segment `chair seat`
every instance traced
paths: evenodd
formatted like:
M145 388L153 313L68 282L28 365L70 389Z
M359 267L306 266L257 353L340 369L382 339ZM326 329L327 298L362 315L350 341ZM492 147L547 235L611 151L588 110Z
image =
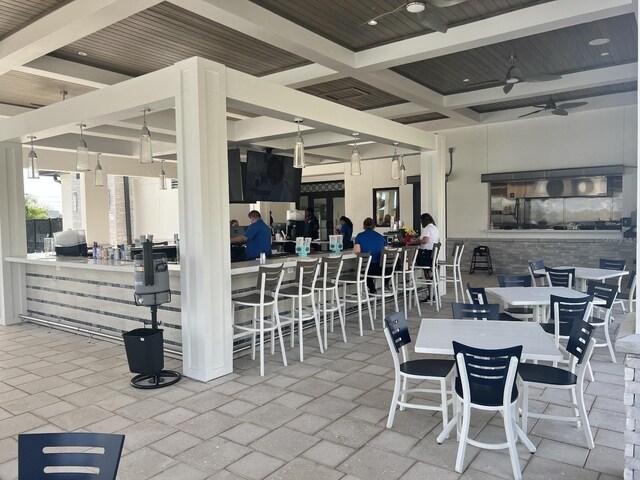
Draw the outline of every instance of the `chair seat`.
M232 297L232 301L240 305L259 306L261 302L260 294L256 292L252 292L250 293L236 296ZM264 305L269 304L274 302L275 300L273 296L265 293L264 298Z
M559 335L567 337L571 335L572 325L567 323L560 323L560 330ZM555 335L555 323L540 323L540 324L544 331L550 334Z
M597 317L591 317L593 318L589 318L588 323L595 325L604 325L608 322L605 321L605 319Z
M631 293L627 291L625 292L619 292L617 295L616 300L628 300L629 298L629 293Z
M455 360L425 359L421 359L419 360L411 360L400 365L401 372L410 375L429 377L446 377L455 365Z
M505 309L505 313L506 312L513 315L513 314L522 315L533 315L533 309L528 307L509 307Z
M300 292L300 287L296 284L294 285L290 285L282 287L279 292L279 296L290 297L295 297L299 296ZM303 286L301 290L303 296L311 294L312 292L311 288Z
M551 366L537 364L521 363L518 368L518 373L524 382L556 385L574 385L577 381L577 376L571 372L564 369Z
M339 281L341 284L342 282L349 283L353 283L358 282L358 278L357 274L351 273L341 274ZM360 281L364 281L364 277L361 277Z
M503 400L502 395L496 396L496 390L494 386L490 385L483 385L475 383L470 384L471 392L471 403L484 406L495 407L501 407L503 404ZM464 398L463 395L462 385L459 377L456 377L455 384L455 391L460 398ZM512 390L511 402L514 402L518 397L518 391L515 385Z
M498 320L503 321L519 321L517 322L523 321L519 318L517 318L512 316L505 312L500 312L499 315Z

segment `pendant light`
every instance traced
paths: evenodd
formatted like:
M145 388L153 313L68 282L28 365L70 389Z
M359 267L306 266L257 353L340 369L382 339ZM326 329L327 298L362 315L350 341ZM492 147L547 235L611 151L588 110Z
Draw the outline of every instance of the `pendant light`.
M38 157L34 149L33 142L37 137L33 136L29 136L30 141L31 145L31 149L28 155L28 165L27 169L28 169L27 177L31 179L39 179Z
M398 142L393 143L394 147L394 151L391 164L391 178L395 180L400 179L400 163L399 158L397 154L397 148Z
M358 138L359 133L354 132L352 135L354 138L354 143L350 161L351 169L351 175L361 175L361 159L357 144Z
M103 169L100 163L100 159L101 153L96 153L96 166L94 172L94 186L99 187L103 187L104 185L104 174Z
M401 155L400 177L401 181L401 185L407 185L407 174L406 169L404 165L404 155Z
M300 129L300 125L304 120L301 118L295 117L294 121L297 125L297 136L294 148L294 154L293 167L301 169L305 168L304 147L303 139L301 135Z
M145 164L152 163L153 161L152 153L151 136L150 132L147 125L146 118L146 113L150 111L149 107L141 110L143 113L143 126L141 130L140 135L139 162Z
M80 138L76 153L76 171L82 172L91 171L90 165L89 150L86 142L83 135L83 128L87 126L83 123L77 124L80 128Z
M167 190L167 187L166 174L164 170L164 160L161 160L161 171L159 175L159 184L160 190Z

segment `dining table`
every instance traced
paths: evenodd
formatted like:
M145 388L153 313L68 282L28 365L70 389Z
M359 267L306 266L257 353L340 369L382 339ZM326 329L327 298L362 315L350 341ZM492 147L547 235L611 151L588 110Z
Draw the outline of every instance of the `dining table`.
M488 349L499 349L522 345L521 361L561 361L563 357L560 351L556 346L553 337L546 333L538 323L530 322L517 322L482 320L467 320L422 318L419 331L414 346L415 353L454 356L452 341L479 348ZM437 438L438 443L442 443L456 425L455 415ZM519 430L518 435L523 442L530 442L525 433Z
M552 267L555 269L575 269L575 277L577 289L581 291L586 291L586 282L589 280L593 280L603 282L609 279L620 278L625 275L629 275L629 272L624 270L615 270L587 267L563 266ZM538 269L533 271L536 275L540 274L544 275L546 273L545 269Z

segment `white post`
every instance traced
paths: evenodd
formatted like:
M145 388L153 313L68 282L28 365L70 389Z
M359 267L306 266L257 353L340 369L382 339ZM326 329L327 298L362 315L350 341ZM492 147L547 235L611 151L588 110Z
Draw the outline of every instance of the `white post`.
M81 186L82 224L86 234L87 243L91 246L95 240L101 245L110 243L109 206L109 189L105 174L105 185L101 187L94 186L94 172L87 172L79 175L81 175Z
M5 257L27 255L26 239L24 193L22 155L22 148L20 144L10 143L0 143L0 325L9 325L19 322L18 314L26 313L26 293L24 265L15 263L4 262Z
M175 64L179 69L179 87L176 93L177 137L181 255L181 304L183 355L183 371L185 375L196 380L207 381L232 372L233 368L232 347L233 339L230 260L226 108L226 71L225 66L195 58Z

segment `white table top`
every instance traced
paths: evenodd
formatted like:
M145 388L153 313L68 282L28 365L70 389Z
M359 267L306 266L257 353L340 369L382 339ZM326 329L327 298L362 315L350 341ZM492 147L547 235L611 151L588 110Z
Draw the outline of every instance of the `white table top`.
M553 295L570 298L576 298L585 297L585 293L565 287L492 287L486 289L486 293L497 297L503 302L515 306L546 306L550 304L550 296ZM599 299L595 299L594 304L602 303Z
M563 266L554 267L554 268L561 269L566 269L575 268L575 277L578 278L588 280L602 280L620 277L630 273L627 271L623 271L603 269L598 268ZM535 274L545 274L545 269L539 269L534 271Z
M522 360L543 360L547 361L562 360L562 355L555 345L552 337L544 331L538 323L472 320L428 319L422 319L420 329L415 344L415 351L419 353L449 355L453 355L452 340L471 346L479 348L492 349L506 348L518 345L523 345Z

